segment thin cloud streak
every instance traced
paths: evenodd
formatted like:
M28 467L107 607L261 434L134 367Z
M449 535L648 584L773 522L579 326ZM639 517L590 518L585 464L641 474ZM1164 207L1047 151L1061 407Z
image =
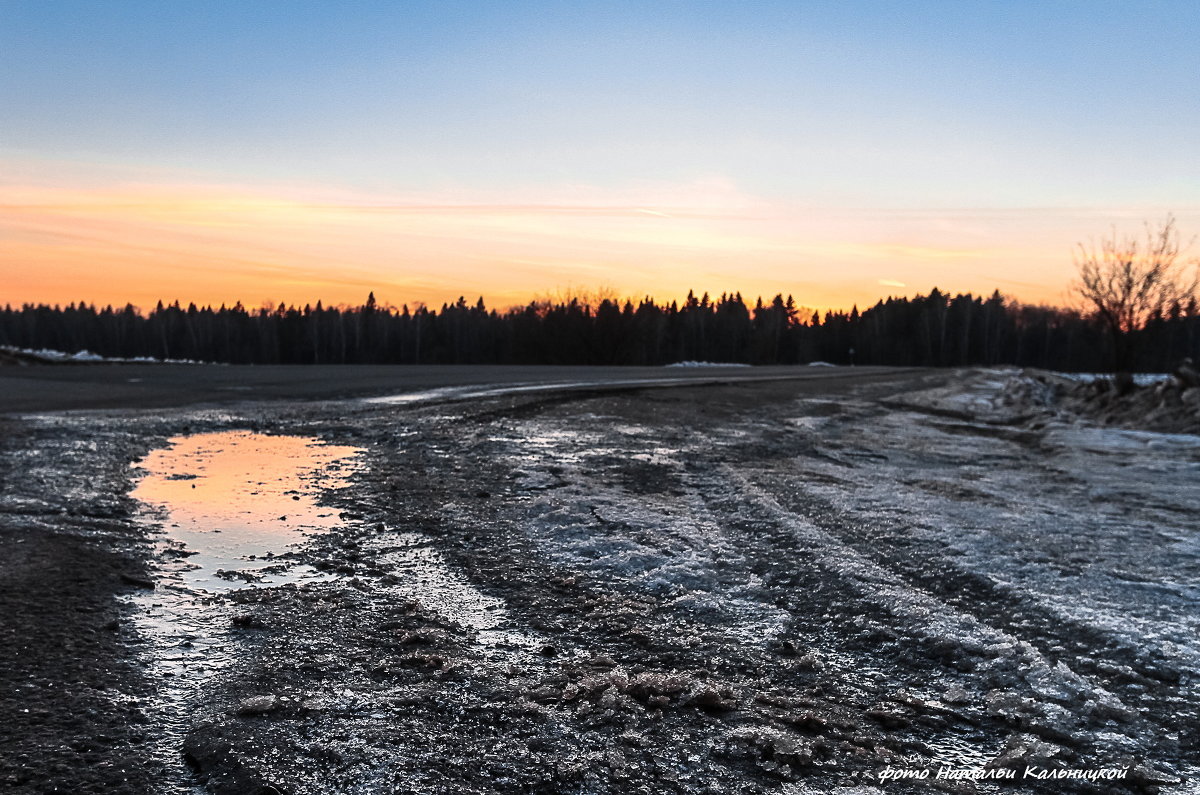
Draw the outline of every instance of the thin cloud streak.
M97 200L93 202L75 202L32 204L0 204L0 212L58 212L119 211L186 212L209 211L228 212L232 210L259 211L281 210L288 211L305 210L347 213L414 215L567 215L609 217L633 217L642 216L710 220L748 220L753 217L744 214L702 212L672 207L669 212L635 207L582 205L574 206L547 204L494 204L341 204L310 202L239 202L235 200L224 202L204 201L169 204L146 202L118 202Z
M165 295L231 302L267 295L290 302L357 302L372 288L381 301L441 303L465 292L516 305L562 281L564 275L611 285L622 294L676 297L689 290L737 290L748 296L791 293L804 305L827 308L874 302L881 286L989 293L1000 283L1014 286L1023 300L1055 300L1071 273L1070 247L1118 211L986 209L975 211L817 209L744 194L725 179L711 178L688 183L636 185L620 191L570 185L500 203L478 193L451 202L439 197L397 197L321 187L112 183L75 189L52 184L0 185L0 227L10 242L0 260L8 300L125 302L135 295L143 302ZM111 263L110 274L85 266L88 261ZM903 266L904 281L880 277ZM999 270L1011 274L1002 279L985 275Z

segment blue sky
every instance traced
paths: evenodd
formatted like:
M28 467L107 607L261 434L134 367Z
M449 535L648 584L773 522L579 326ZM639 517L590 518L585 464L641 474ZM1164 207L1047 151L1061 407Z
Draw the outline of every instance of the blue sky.
M1200 218L1200 47L1200 2L395 3L385 2L0 2L0 155L10 189L121 191L148 184L185 192L203 186L227 195L360 203L552 206L629 204L668 214L693 193L712 215L807 220L832 212L844 222L846 240L772 236L760 225L748 240L793 248L799 288L819 281L819 253L839 244L963 249L963 219L986 225L998 211L1008 219L979 240L1023 233L1010 214L1027 214L1029 246L1055 245L1068 272L1070 243L1115 221L1153 218L1173 209L1185 225ZM546 289L570 280L604 280L626 290L685 291L690 286L667 272L644 274L637 257L607 255L583 268L578 251L557 266L540 255ZM422 265L363 260L363 269L402 290L417 270L427 289L437 269L433 253ZM983 289L977 277L1001 262L959 262L942 279L943 289ZM901 219L957 225L943 242ZM479 239L477 227L437 231L437 236ZM3 228L27 242L31 222L17 220ZM939 272L898 280L924 291ZM698 254L702 272L723 279L722 266ZM782 260L763 282L783 290ZM743 265L725 280L757 280ZM898 279L877 256L878 278ZM859 292L873 280L864 261ZM1061 218L1059 240L1046 218Z

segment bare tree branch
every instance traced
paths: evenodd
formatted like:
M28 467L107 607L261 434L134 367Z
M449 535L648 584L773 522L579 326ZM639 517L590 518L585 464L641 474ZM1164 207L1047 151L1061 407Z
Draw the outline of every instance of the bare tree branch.
M1118 236L1114 227L1110 236L1088 246L1079 243L1075 257L1078 279L1072 287L1105 328L1112 344L1114 372L1127 369L1132 359L1135 337L1151 320L1168 315L1174 308L1186 306L1194 300L1200 283L1200 268L1195 259L1185 261L1174 217L1170 215L1156 227L1145 223L1144 237Z

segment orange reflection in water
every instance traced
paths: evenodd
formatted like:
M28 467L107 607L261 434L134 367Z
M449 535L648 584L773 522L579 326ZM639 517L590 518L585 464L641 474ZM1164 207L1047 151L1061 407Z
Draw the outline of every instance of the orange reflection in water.
M163 511L167 534L193 552L192 569L183 574L186 584L209 590L230 588L239 583L215 575L219 571L245 570L251 579L275 583L298 578L296 567L289 573L272 559L303 538L305 532L328 529L340 524L336 509L316 504L322 490L347 484L358 448L326 445L313 438L265 435L246 431L231 431L170 438L168 446L150 453L136 465L146 473L131 494L136 498Z

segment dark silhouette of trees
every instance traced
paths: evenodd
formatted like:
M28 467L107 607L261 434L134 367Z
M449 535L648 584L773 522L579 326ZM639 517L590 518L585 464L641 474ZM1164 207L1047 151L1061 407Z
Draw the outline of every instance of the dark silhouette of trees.
M0 345L71 352L88 350L106 357L175 359L246 364L339 364L343 363L657 365L690 360L758 364L791 364L819 361L841 364L924 366L1015 365L1094 372L1112 362L1111 340L1097 313L1015 303L996 292L986 298L968 294L950 295L934 289L927 295L882 300L867 309L819 314L800 308L792 297L780 295L748 305L740 293L726 293L717 298L691 293L682 304L621 300L613 296L544 298L502 313L462 298L438 308L381 306L372 295L359 307L267 305L252 311L239 304L214 308L161 303L144 315L131 306L98 308L82 302L64 306L29 305L0 308ZM1129 315L1121 323L1127 366L1143 370L1166 371L1186 356L1200 361L1200 316L1194 295Z
M1174 218L1170 216L1155 228L1146 223L1143 240L1132 236L1118 237L1115 227L1109 236L1089 246L1079 245L1076 260L1079 277L1074 288L1108 336L1109 360L1113 372L1126 372L1134 367L1138 346L1151 335L1141 334L1151 325L1159 326L1159 336L1165 322L1184 314L1195 315L1196 290L1200 282L1200 266L1180 260L1181 246Z

